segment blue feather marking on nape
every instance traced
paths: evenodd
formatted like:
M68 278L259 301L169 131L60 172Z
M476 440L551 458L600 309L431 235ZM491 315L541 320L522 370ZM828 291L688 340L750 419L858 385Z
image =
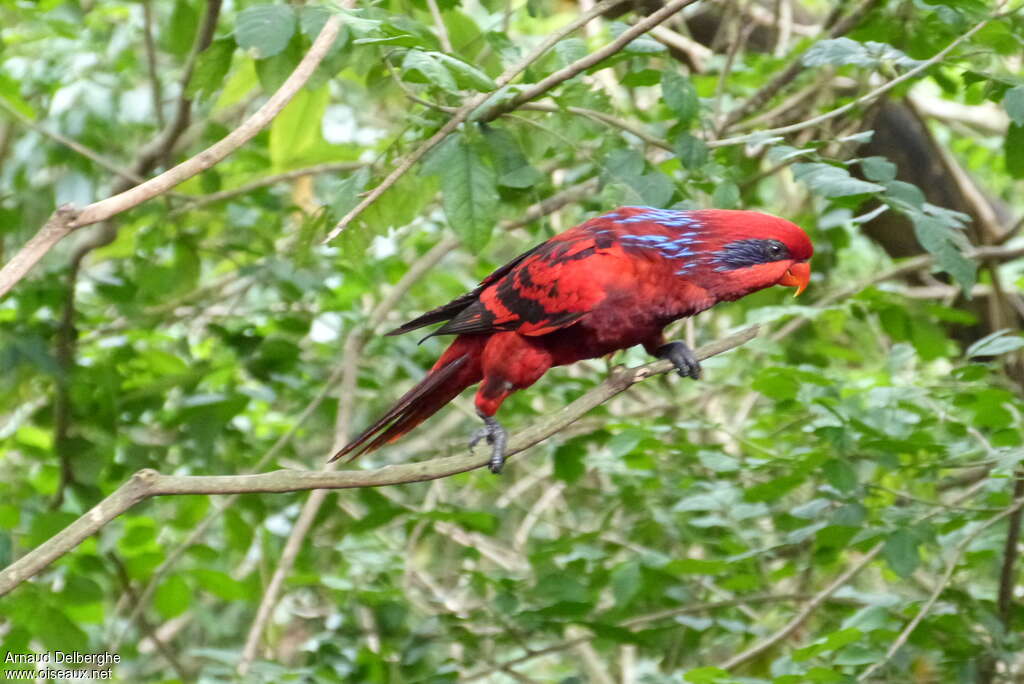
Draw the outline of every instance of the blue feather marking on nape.
M679 227L695 225L700 225L698 220L689 216L687 212L679 210L659 209L648 207L641 207L627 207L634 209L640 209L644 212L621 220L618 222L630 224L634 223L651 222L658 223L670 227Z
M632 235L628 234L620 236L620 241L624 246L654 249L665 258L672 259L679 259L696 254L695 250L689 247L697 241L688 234L677 238L661 235Z

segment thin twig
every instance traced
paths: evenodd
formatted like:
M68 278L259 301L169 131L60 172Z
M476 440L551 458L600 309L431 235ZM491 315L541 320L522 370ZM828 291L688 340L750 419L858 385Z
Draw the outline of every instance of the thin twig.
M826 601L839 589L866 567L884 549L884 542L879 542L804 605L798 613L781 628L753 646L729 659L719 667L728 670L738 667L777 645L796 631ZM984 481L976 483L954 500L954 504L967 499L984 485ZM915 522L921 522L934 516L943 509L936 509L918 517Z
M367 166L361 162L328 162L260 178L240 186L201 196L197 196L190 202L171 211L168 216L174 216L212 204L246 194L256 190L310 175L329 173L354 171Z
M189 681L193 678L179 660L175 651L168 646L146 620L140 618L140 626L143 632L152 642L157 651L165 658L182 682ZM137 601L137 596L124 563L116 553L111 552L106 555L115 567L116 574L123 590L130 601Z
M809 596L798 594L766 594L741 597L739 598L686 605L642 615L622 621L618 626L636 631L648 623L678 616L716 611L726 608L738 607L747 604L767 604L806 600ZM591 638L587 635L566 640L541 649L531 650L524 655L497 665L469 674L459 681L468 682L484 678L504 668L514 667L528 661L552 653L569 649ZM850 603L850 599L830 597L828 602Z
M445 52L449 54L454 54L454 50L445 24L438 6L436 0L427 0L427 4L433 19L440 43Z
M136 183L143 182L142 178L131 170L76 141L31 120L4 100L0 98L0 107L24 126L67 147L78 154L92 161L99 166L131 182Z
M551 74L507 101L501 102L480 116L480 120L486 122L537 98L546 93L554 87L576 76L624 49L630 42L671 17L697 0L673 0L622 32L617 38L600 49Z
M760 655L785 639L794 632L827 600L840 588L848 582L862 570L882 551L884 544L879 542L869 550L855 563L849 567L822 590L801 607L797 614L780 629L748 649L730 658L719 666L727 671L737 667Z
M147 68L150 81L155 120L159 128L163 128L165 124L163 110L162 82L158 74L156 52L152 29L154 21L152 11L151 0L143 0L142 4L143 16L143 37L147 63Z
M707 63L713 56L713 52L707 47L693 39L663 25L659 25L651 29L650 33L651 37L668 47L682 52L689 58L691 70L696 73L704 73Z
M1011 623L1014 604L1014 591L1016 584L1016 561L1019 554L1018 546L1020 541L1022 511L1019 507L1010 517L1007 533L1004 545L1003 562L1001 568L997 604L999 617L1008 632L1011 628ZM1017 470L1013 492L1013 499L1018 500L1024 497L1024 471Z

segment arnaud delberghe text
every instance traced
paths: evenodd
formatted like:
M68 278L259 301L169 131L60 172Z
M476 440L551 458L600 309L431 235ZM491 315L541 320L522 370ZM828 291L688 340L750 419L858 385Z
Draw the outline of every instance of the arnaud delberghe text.
M85 664L100 668L119 663L121 659L120 655L108 652L92 653L84 653L77 651L68 652L57 650L38 653L18 653L8 652L4 660L5 664L58 664L81 665Z

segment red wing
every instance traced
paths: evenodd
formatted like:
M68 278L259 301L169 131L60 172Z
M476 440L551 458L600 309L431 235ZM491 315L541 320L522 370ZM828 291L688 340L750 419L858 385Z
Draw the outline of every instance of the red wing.
M610 250L614 239L603 231L573 230L543 244L524 258L506 273L486 286L476 300L433 334L481 334L513 330L528 336L543 335L576 323L602 301L606 295L605 278L600 277L614 268L622 255L621 250Z

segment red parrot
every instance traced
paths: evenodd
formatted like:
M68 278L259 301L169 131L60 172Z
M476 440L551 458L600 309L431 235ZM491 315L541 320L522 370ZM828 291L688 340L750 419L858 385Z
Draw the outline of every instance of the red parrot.
M808 286L813 245L803 230L787 220L754 211L726 210L681 211L629 206L598 216L547 240L493 272L476 289L414 319L386 334L395 335L447 320L430 335L458 335L423 380L404 395L390 410L343 448L331 460L372 451L405 435L471 385L481 382L474 404L485 425L473 434L470 447L485 438L492 447L489 469L498 474L503 466L507 434L494 416L509 394L534 384L549 368L603 355L640 344L652 355L672 361L680 375L698 379L702 369L684 342L666 342L662 331L669 323L773 285L793 286L799 294Z

